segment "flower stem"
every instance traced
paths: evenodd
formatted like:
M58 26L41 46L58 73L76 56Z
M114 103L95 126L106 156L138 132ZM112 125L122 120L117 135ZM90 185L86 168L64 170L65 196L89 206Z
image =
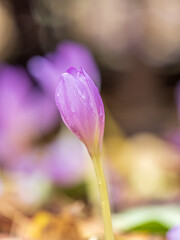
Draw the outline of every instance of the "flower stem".
M99 157L95 156L97 157L92 157L94 167L98 183L99 190L100 194L100 198L102 214L103 218L105 235L105 240L114 240L114 238L112 226L111 215L109 201L107 189L106 182L104 175L103 169L100 157L98 156Z

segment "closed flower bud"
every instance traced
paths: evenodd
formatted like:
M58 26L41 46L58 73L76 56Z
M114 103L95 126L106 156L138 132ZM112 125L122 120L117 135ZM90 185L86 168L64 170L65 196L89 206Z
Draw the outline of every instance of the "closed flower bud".
M91 156L98 155L101 150L103 138L105 117L103 103L98 89L92 80L82 68L79 72L76 68L71 67L71 68L61 75L60 80L56 89L55 97L57 106L60 112L62 118L67 127L76 135L78 136L81 141L85 144Z

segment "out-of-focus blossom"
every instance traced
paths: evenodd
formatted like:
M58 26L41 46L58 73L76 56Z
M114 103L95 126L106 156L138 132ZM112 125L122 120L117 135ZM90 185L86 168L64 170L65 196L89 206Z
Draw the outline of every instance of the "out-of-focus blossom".
M45 157L46 152L45 152L43 148L39 148L31 147L26 152L18 154L11 158L6 161L3 162L3 166L5 169L6 171L8 168L8 171L13 172L28 174L32 174L35 172L42 172L42 170L41 163Z
M169 230L166 237L167 237L167 240L179 240L180 238L180 225L174 227L170 230Z
M27 66L31 74L38 80L40 84L49 95L54 99L54 92L58 82L60 75L73 65L77 68L83 67L92 78L96 85L100 88L100 74L97 66L91 54L86 47L80 44L73 42L67 41L58 45L55 51L46 55L45 57L37 56L30 59Z
M88 156L82 143L68 130L63 130L54 141L41 147L30 149L25 153L14 157L11 161L5 162L4 166L11 172L27 175L27 176L37 174L44 176L47 181L55 183L60 186L65 187L73 186L81 182L85 179L85 174L87 170L87 160Z
M42 170L47 178L59 185L64 187L73 186L84 180L87 169L87 156L83 145L70 131L65 130L61 134L56 140L55 142L50 145L46 147L46 155L44 160L42 164Z
M2 65L0 68L0 158L8 158L10 155L13 156L20 151L21 151L24 146L35 138L39 136L40 134L45 133L52 129L58 118L57 117L56 107L54 105L45 95L33 87L25 71L20 67L14 67L6 65Z
M34 172L30 174L23 172L11 172L6 171L4 174L5 178L3 192L3 198L7 200L7 202L10 198L11 204L13 203L22 209L30 209L30 207L36 207L43 202L46 201L51 189L51 185L49 181L38 171L34 171Z
M55 97L57 106L60 112L62 118L67 127L76 135L78 136L81 141L85 144L91 156L98 154L102 147L104 128L105 119L104 108L102 100L97 87L95 85L92 80L84 70L79 71L75 68L71 67L71 68L61 75L60 80L56 89Z
M23 203L28 205L37 204L37 202L42 201L44 200L49 192L50 188L50 184L48 182L43 176L44 175L40 175L39 172L35 172L31 175L24 174L20 174L14 175L16 182L16 190L18 195L20 199Z

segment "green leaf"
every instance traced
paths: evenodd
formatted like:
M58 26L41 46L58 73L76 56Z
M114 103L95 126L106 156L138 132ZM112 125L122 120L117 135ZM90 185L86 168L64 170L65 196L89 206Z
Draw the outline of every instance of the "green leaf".
M176 225L180 223L180 206L176 205L165 205L161 206L152 206L135 208L130 210L125 211L121 213L116 214L112 215L113 227L116 232L124 231L123 232L135 231L139 231L153 233L165 234L169 229Z

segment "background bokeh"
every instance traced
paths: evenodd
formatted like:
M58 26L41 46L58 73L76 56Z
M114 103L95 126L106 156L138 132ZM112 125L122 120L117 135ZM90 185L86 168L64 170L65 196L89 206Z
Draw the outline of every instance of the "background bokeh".
M23 211L31 212L57 199L63 206L75 200L81 200L89 205L96 206L98 201L97 188L91 161L83 144L71 133L65 128L55 104L54 93L60 75L71 66L82 67L86 70L100 90L104 102L106 113L106 122L103 151L103 161L109 192L112 211L116 212L134 206L165 203L178 204L180 200L180 49L180 0L144 0L140 1L122 0L66 0L0 0L0 165L1 169L0 180L1 201L9 202Z

